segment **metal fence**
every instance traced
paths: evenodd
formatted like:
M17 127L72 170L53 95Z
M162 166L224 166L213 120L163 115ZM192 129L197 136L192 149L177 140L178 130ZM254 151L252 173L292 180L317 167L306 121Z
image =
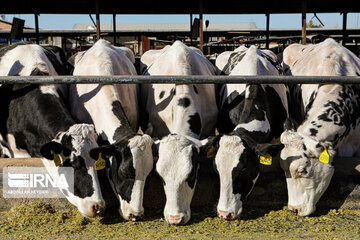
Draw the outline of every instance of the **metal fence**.
M95 83L108 84L122 84L120 83L128 84L132 83L137 84L144 84L159 83L163 84L167 83L178 84L214 84L229 83L266 84L289 84L293 83L310 84L360 84L360 76L205 76L201 75L191 76L154 76L135 75L131 76L0 76L0 84L12 84L16 83L23 84L91 84Z

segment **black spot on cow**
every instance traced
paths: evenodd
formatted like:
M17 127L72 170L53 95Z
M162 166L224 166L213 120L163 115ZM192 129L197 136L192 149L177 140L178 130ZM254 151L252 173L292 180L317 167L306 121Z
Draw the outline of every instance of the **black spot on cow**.
M30 74L30 76L48 76L49 74L50 73L42 71L38 68L34 68Z
M192 147L192 169L186 180L186 181L191 189L193 189L195 186L196 181L198 178L198 171L199 167L198 158L198 153L196 148L194 147Z
M130 126L130 123L127 117L126 116L121 104L120 101L114 101L112 104L112 110L114 114L119 120L121 124L121 126L116 129L115 132L114 137L113 137L115 141L120 141L124 139L134 135L133 131Z
M94 192L94 190L92 182L92 178L88 173L86 166L85 161L82 157L79 156L75 156L73 160L72 165L74 169L74 195L83 198L92 196Z
M185 97L183 98L178 99L178 105L183 107L186 108L189 106L190 106L191 102L189 98Z
M316 136L318 132L318 130L313 128L310 128L310 135L312 136Z
M306 145L303 143L302 142L302 147L305 152L307 149Z
M194 91L197 95L198 94L198 90L196 86L194 85L193 84Z
M165 91L161 91L159 95L159 99L162 99L164 97Z
M172 88L170 93L173 95L177 94L176 93L176 87L175 87L173 88Z
M202 125L201 122L200 115L198 113L194 113L196 114L190 116L188 122L190 126L190 130L194 133L198 135L200 135Z
M229 57L228 61L224 67L221 73L221 75L229 75L235 66L242 60L245 55L246 50L244 51L231 53L230 57Z

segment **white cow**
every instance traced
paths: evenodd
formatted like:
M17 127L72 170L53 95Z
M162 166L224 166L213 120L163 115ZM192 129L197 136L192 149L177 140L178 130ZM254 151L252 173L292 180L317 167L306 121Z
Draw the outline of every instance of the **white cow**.
M164 211L165 218L168 223L175 224L186 223L190 218L190 204L197 181L198 161L199 148L201 144L199 140L215 134L214 130L218 111L216 105L214 84L190 84L186 85L164 84L149 84L141 86L141 104L143 116L142 129L146 130L150 128L153 137L162 138L159 148L159 156L156 166L156 170L164 181L164 187L167 200ZM215 68L203 55L177 40L173 45L164 49L146 54L141 60L147 67L144 74L153 75L200 75L209 76L215 74Z
M109 161L111 167L108 171L108 176L113 189L119 198L120 204L119 212L126 219L135 220L142 215L144 211L142 203L145 180L153 167L153 161L151 147L153 142L150 136L136 134L136 130L138 116L137 97L137 86L134 84L117 84L113 85L93 84L79 84L70 86L68 98L70 107L71 114L80 121L85 122L94 123L97 132L100 133L103 140L111 144L92 150L91 155L96 159L101 158ZM74 75L103 75L107 76L116 75L136 75L136 71L133 63L134 58L129 51L114 47L103 40L99 40L92 48L78 55L75 59L75 64Z

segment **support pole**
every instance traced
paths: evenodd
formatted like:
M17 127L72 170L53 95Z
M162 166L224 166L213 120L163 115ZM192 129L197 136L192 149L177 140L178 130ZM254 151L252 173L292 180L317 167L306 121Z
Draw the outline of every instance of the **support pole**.
M269 37L269 27L270 19L270 15L268 12L266 15L266 49L269 49L269 40L270 42Z
M114 33L113 41L113 45L116 46L116 14L113 14L113 35Z
M35 33L36 39L36 43L39 44L39 27L38 18L38 14L36 13L34 14L35 18L35 27L36 35Z
M199 1L200 5L199 8L200 12L199 17L200 18L199 25L199 48L203 53L203 1L201 0Z
M96 32L97 42L100 38L100 21L99 6L99 2L100 1L96 0Z
M302 44L305 45L306 45L306 0L302 0Z
M342 45L344 46L346 45L347 35L347 14L345 11L343 14L343 23L342 38Z
M193 43L192 39L193 25L192 24L193 20L193 16L194 15L190 14L190 42L191 46Z

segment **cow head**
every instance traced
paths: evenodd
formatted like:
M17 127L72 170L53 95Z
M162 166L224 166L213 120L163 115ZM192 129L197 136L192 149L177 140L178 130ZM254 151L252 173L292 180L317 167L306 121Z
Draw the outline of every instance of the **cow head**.
M93 125L85 124L75 124L66 131L58 134L54 140L42 146L40 151L43 157L42 159L45 166L52 176L57 176L60 172L58 166L71 167L74 169L74 189L60 189L70 202L78 208L81 214L91 217L104 211L105 209L105 203L102 197L100 186L95 168L95 162L89 155L89 151L93 148L98 147L97 142L97 136Z
M303 136L298 132L293 129L288 129L282 134L280 139L284 146L280 156L282 160L280 162L281 166L285 172L288 191L288 205L289 209L296 212L297 211L300 216L305 216L309 215L315 211L315 206L318 201L327 188L334 172L334 161L333 159L336 153L330 142L319 142L314 139L307 136Z
M170 134L162 139L160 142L158 151L159 157L156 166L156 170L162 180L166 197L166 202L164 212L165 220L171 224L184 224L189 221L191 214L190 205L194 192L197 181L199 168L198 157L198 148L193 145L193 143L183 136L174 134Z
M101 147L91 150L90 154L93 159L97 159L101 158L108 162L110 168L107 168L107 172L110 182L120 201L120 205L119 214L125 219L135 221L144 213L143 202L144 188L146 179L153 168L153 164L152 147L153 141L149 135L143 134L145 135L137 135L127 140L119 141L114 144Z

